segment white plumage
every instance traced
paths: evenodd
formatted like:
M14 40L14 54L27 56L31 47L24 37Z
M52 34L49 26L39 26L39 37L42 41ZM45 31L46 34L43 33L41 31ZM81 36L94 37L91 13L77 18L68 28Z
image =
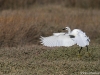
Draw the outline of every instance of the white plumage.
M63 46L67 47L71 46L75 44L79 45L80 47L84 47L88 45L89 45L89 41L90 41L89 37L87 37L85 33L79 29L74 29L72 32L69 27L67 27L63 29L68 30L68 33L53 33L53 35L48 37L43 37L41 36L40 40L41 38L41 44L44 44L42 45L50 47L59 46Z

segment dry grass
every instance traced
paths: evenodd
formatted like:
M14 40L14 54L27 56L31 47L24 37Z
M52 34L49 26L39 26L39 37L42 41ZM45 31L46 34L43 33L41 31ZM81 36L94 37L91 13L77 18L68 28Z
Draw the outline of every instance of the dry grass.
M38 5L42 5L55 4L63 5L67 7L75 7L87 9L91 9L89 8L95 9L96 7L96 9L100 8L100 0L22 0L20 1L16 0L0 0L0 10L9 9L21 9L25 8L23 9L30 8L32 6Z
M42 34L42 36L46 36L50 35L54 32L61 32L63 27L68 26L72 28L70 29L79 28L86 32L89 37L90 35L90 39L93 39L100 40L99 38L100 38L100 20L99 22L100 14L99 16L100 11L98 10L87 10L70 8L66 8L62 6L56 5L49 5L47 6L41 6L34 7L30 9L24 10L5 10L1 12L0 13L0 46L14 46L28 44L38 44L39 42L39 38ZM98 43L100 42L98 41L97 41Z

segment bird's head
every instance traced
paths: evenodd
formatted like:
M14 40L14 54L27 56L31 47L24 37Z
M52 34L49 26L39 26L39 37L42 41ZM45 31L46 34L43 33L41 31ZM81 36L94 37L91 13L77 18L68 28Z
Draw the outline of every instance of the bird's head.
M62 29L64 30L69 30L70 28L69 27L65 27L65 28Z
M62 30L68 30L68 34L72 33L71 32L71 29L68 27L66 27Z

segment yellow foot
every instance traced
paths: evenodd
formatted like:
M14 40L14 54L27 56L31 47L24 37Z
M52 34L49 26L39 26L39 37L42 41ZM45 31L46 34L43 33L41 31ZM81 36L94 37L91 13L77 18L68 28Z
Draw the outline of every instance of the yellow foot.
M88 51L89 58L91 55Z
M78 54L78 58L81 58L82 55Z

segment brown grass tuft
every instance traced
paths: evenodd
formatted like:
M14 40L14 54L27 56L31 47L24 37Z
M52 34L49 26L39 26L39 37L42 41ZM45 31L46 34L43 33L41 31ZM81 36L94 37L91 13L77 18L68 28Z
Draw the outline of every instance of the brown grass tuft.
M29 44L39 44L39 37L42 36L48 36L52 34L54 32L62 32L62 28L66 26L68 26L72 28L70 29L78 28L86 32L87 35L90 36L90 39L98 39L99 41L100 33L100 23L99 19L100 17L99 15L100 11L98 10L86 10L80 9L66 8L62 6L56 5L50 5L46 6L40 7L35 7L34 9L20 10L5 10L1 12L0 13L0 46L13 46Z

